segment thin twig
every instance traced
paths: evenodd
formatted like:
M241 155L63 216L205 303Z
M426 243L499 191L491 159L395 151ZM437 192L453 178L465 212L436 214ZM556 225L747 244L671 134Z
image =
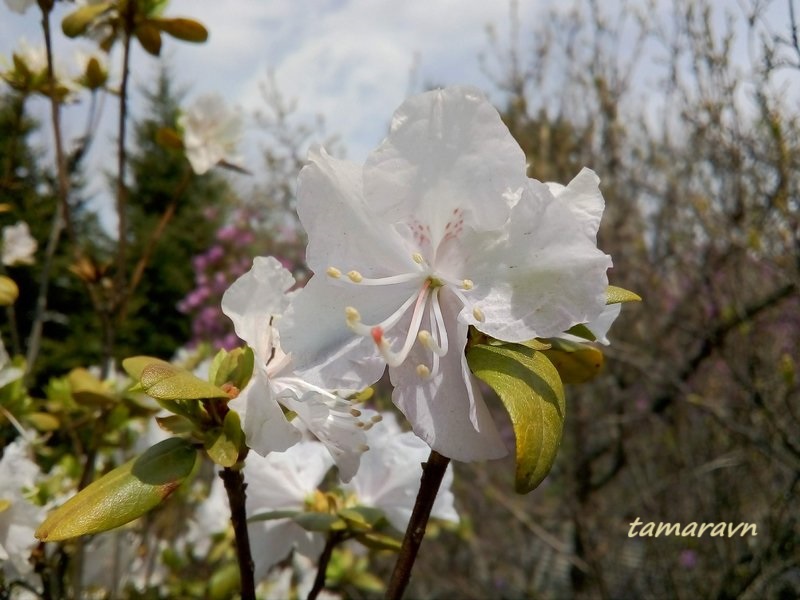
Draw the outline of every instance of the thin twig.
M241 595L241 600L255 600L254 565L251 552L247 525L246 506L246 486L242 471L226 467L218 473L224 483L230 506L232 523L235 535L235 543L240 575Z
M320 592L324 589L326 578L327 568L334 550L337 545L345 539L343 532L339 531L332 531L329 535L322 553L321 554L318 563L317 572L313 586L308 595L306 600L316 600Z
M432 450L427 462L423 464L423 471L420 487L412 513L386 594L387 600L400 600L408 584L413 566L426 531L426 527L442 480L445 474L450 459Z

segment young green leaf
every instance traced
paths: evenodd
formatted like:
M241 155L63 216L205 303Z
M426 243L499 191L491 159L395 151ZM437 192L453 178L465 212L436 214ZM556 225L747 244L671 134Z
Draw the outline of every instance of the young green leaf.
M238 462L240 453L245 446L245 437L241 428L239 416L236 412L230 411L226 414L222 427L210 431L206 440L205 448L210 458L217 464L224 467L231 467Z
M607 290L607 297L606 304L612 304L628 302L635 302L643 300L640 296L633 292L620 287L608 285Z
M35 533L35 537L43 541L57 541L79 536L97 533L118 527L141 516L157 506L166 498L173 493L192 471L198 453L190 443L180 438L170 438L153 446L138 457L111 471L79 492L64 504L51 512Z
M195 43L200 43L205 42L208 38L208 30L200 23L194 20L185 18L168 18L166 19L157 19L152 21L154 25L162 31L177 39L184 41Z
M216 386L195 376L187 371L160 359L143 356L137 356L123 360L122 366L132 378L139 381L144 392L158 400L186 400L220 398L228 398L228 393Z
M62 31L68 37L73 38L82 35L92 23L98 17L109 9L111 5L110 1L82 6L65 17L62 22Z
M527 493L536 488L544 479L552 467L561 440L565 415L565 400L562 383L557 371L543 353L534 351L517 344L506 344L497 346L480 344L469 349L467 353L468 364L475 375L489 385L498 395L508 412L515 432L516 442L516 492Z

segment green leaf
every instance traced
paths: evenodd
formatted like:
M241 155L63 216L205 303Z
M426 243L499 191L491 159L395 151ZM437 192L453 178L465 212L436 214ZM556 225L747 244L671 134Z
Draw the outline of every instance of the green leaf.
M58 418L46 412L33 412L25 415L24 417L25 421L34 427L37 431L44 432L57 431L60 427L60 422Z
M156 417L156 421L160 428L171 433L180 435L192 433L195 429L195 424L189 419L183 416L174 415L163 417Z
M206 597L210 600L228 600L237 596L240 586L240 574L238 565L233 561L224 565L214 572L208 582L208 591Z
M256 514L248 518L246 522L252 522L281 519L293 518L302 513L296 510L278 510L274 511L270 511Z
M190 443L180 438L169 438L150 448L138 457L113 470L81 491L51 513L35 532L35 537L43 541L57 541L100 532L116 528L137 518L159 505L163 500L173 493L192 471L198 453Z
M543 352L557 370L564 384L578 384L587 382L597 377L602 370L604 359L602 351L595 347L581 343L582 349L567 351L556 349L547 350Z
M231 467L238 462L240 453L245 447L245 437L241 428L239 416L235 411L229 411L225 416L222 427L210 431L206 439L205 448L210 458L217 464L224 467Z
M200 43L205 42L208 38L208 30L199 22L191 19L183 18L171 18L167 19L159 19L151 21L157 28L175 38L185 41L195 43Z
M361 529L371 529L385 518L383 512L377 508L364 506L357 506L350 508L346 508L339 511L337 514L351 525Z
M596 337L592 331L584 324L577 324L565 332L574 336L579 337L592 342L596 341ZM540 350L544 350L548 348L540 348Z
M606 304L612 304L628 302L635 302L643 300L640 296L633 292L620 287L608 285L607 290L607 297Z
M378 550L387 550L398 551L401 546L401 541L394 537L383 533L373 532L367 532L356 535L355 539L367 547Z
M93 406L104 406L117 403L118 399L115 397L106 384L85 369L80 367L74 369L68 374L67 379L73 397L78 404Z
M336 515L327 513L311 512L302 512L292 518L296 523L308 531L325 532L336 530L341 530L346 529L346 523Z
M220 350L214 358L209 371L209 380L215 385L220 386L226 383L231 383L239 389L243 389L249 381L252 375L255 363L254 353L248 346L228 351Z
M467 353L468 364L475 375L489 385L498 395L509 414L516 435L516 491L520 493L530 492L540 484L552 468L561 440L565 415L565 400L562 383L555 368L542 352L532 351L518 344L494 346L480 344L470 348Z
M19 289L16 283L10 278L4 275L0 275L0 306L10 306L16 301L19 296Z
M82 35L95 19L108 10L111 5L110 1L97 4L87 5L77 9L65 17L62 22L62 31L67 37L74 38Z
M159 56L162 43L161 33L158 28L154 25L152 21L143 21L136 26L134 33L135 36L145 51L154 56Z
M122 362L123 367L130 376L140 382L143 391L157 400L189 400L219 398L228 398L228 393L216 386L195 376L191 373L167 362L153 357L138 356L126 359Z

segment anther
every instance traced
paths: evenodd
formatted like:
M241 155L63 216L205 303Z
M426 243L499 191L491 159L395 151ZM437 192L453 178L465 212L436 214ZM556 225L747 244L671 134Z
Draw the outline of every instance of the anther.
M416 264L423 264L424 260L423 256L420 253L416 252L412 254L412 258Z
M425 364L420 364L416 366L416 371L419 377L423 379L427 379L431 374L430 370Z
M485 320L485 316L483 312L480 308L476 306L477 307L473 307L473 316L477 321L482 322Z
M360 323L361 319L360 314L357 309L351 306L345 307L345 313L348 324Z
M363 279L363 277L360 272L353 270L352 270L347 273L348 278L353 282L356 283L360 283Z
M352 409L348 412L354 417L358 417L362 414L360 410L356 409Z
M371 449L370 448L368 445L364 444L363 444L358 447L358 448L361 452L365 452Z
M374 415L370 418L373 423L377 423L382 421L383 420L383 416L381 415Z
M418 334L418 339L421 344L427 348L430 348L432 343L432 336L430 332L426 330L421 330Z
M470 290L474 287L474 283L472 280L468 279L464 279L461 285L462 289L466 290Z
M357 421L356 423L356 427L362 429L365 427L365 423L362 421Z
M331 266L327 268L326 273L329 277L336 279L340 278L342 274L340 270L335 267Z

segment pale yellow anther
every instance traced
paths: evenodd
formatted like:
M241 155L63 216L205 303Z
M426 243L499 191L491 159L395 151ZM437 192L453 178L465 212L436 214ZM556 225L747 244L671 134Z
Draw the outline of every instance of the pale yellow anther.
M364 429L363 428L365 427L365 423L362 421L357 421L356 423L356 427Z
M432 336L430 332L426 330L421 330L418 334L417 338L420 343L424 346L429 348L431 344L432 340Z
M360 322L361 319L360 314L357 309L351 306L345 307L345 312L346 318L348 322Z
M482 322L485 320L485 316L483 312L478 306L474 307L472 312L474 317L477 321Z
M360 410L356 409L352 409L351 408L350 413L353 417L358 417L362 414Z
M342 274L340 270L335 267L331 266L327 268L326 273L329 277L337 279L340 278Z
M416 252L412 254L412 258L416 264L421 264L425 261L423 257L420 253Z
M359 283L363 280L363 276L358 271L352 270L347 273L348 278L355 283Z
M371 417L372 422L375 423L381 422L383 420L383 416L381 415L375 415Z
M470 290L474 287L474 283L472 280L468 279L463 279L461 287L465 290Z
M416 371L419 377L424 379L429 377L431 372L430 373L430 369L424 364L420 364L416 367Z
M360 451L365 452L371 449L370 448L368 445L364 444L363 444L358 447L358 448Z

